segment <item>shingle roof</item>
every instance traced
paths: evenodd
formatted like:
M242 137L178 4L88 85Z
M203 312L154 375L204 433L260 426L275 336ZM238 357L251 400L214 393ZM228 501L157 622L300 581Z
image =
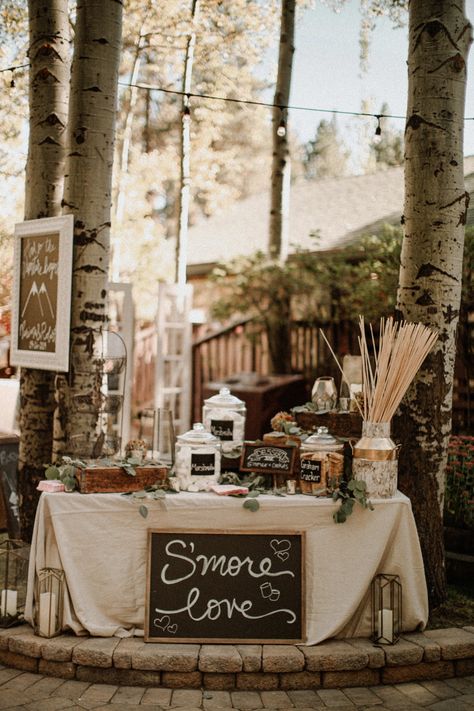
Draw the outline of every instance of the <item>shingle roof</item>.
M296 244L301 247L312 248L314 243L310 236L314 231L320 234L319 249L330 249L341 246L361 235L376 223L399 222L402 213L404 196L403 167L397 167L365 175L309 181L302 179L292 184L290 200L289 237L290 248ZM193 266L202 265L225 261L242 254L250 254L259 249L265 251L268 239L269 205L269 192L264 192L247 198L234 204L226 211L201 222L189 229L188 262L191 272ZM465 158L465 174L474 172L474 155Z

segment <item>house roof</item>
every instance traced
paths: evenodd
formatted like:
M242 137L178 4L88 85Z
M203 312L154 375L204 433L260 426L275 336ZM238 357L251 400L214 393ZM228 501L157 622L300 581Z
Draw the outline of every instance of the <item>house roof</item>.
M325 250L343 246L386 222L399 223L402 214L404 194L403 167L395 167L380 172L357 176L311 180L301 179L292 184L290 198L289 235L290 253L294 244L304 248L315 248L311 233L320 233L318 248ZM214 264L227 261L237 256L250 254L259 249L265 251L267 246L269 225L270 192L263 192L246 198L230 206L228 210L205 220L190 228L188 244L188 271L190 275L206 272ZM474 172L474 156L465 157L465 175Z

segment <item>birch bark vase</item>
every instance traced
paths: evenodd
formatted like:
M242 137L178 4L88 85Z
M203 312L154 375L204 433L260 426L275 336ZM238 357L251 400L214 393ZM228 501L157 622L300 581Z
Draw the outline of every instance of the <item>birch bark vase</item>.
M362 438L354 445L352 471L354 479L366 482L367 496L378 498L389 498L394 496L397 490L398 462L398 448L390 437L390 422L376 423L363 421Z

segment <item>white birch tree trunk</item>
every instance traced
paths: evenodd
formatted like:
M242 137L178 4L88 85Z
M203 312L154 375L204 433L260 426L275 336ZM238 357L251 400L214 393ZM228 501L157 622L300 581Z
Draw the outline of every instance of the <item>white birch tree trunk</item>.
M116 189L114 222L115 228L111 238L111 280L118 283L120 279L122 257L121 224L123 219L126 200L126 180L128 171L132 138L133 123L138 96L138 87L135 85L138 79L142 59L141 54L143 48L144 38L143 31L145 22L143 22L135 49L135 53L130 81L129 99L123 131L122 144L120 152L120 160L118 168L117 191Z
M295 0L282 0L278 70L274 101L272 124L273 146L271 184L270 228L269 237L269 255L282 259L289 245L284 244L285 224L284 206L288 199L284 194L285 187L289 189L290 180L287 174L290 169L288 138L288 113L286 107L289 103L294 50Z
M107 292L110 227L112 169L122 22L122 2L115 0L79 0L77 8L68 128L68 150L64 194L64 212L75 214L72 309L71 314L71 365L68 377L58 376L56 390L57 404L54 433L54 451L56 456L67 451L84 456L86 447L81 451L81 440L88 437L93 450L94 439L99 439L96 428L100 403L99 395L100 377L93 360L94 346L107 322ZM101 448L97 446L93 455L100 456ZM73 449L74 442L80 445Z
M195 26L199 10L199 0L191 0L191 30L187 39L182 87L183 92L181 118L180 149L180 189L178 203L178 230L176 248L176 283L183 287L186 283L186 274L188 234L189 211L191 183L190 164L190 155L191 149L190 128L191 122L189 94L191 92L195 42L196 41Z
M443 539L442 514L448 439L450 434L456 334L460 307L464 230L468 199L463 178L463 122L466 84L466 63L472 36L472 28L464 13L464 2L454 3L449 0L412 0L409 6L408 104L405 137L405 184L404 235L401 260L397 309L407 321L419 321L438 330L439 338L408 394L398 423L403 442L400 465L400 487L411 497L423 551L431 605L436 607L446 596Z
M46 0L40 3L29 0L29 47L30 75L29 88L30 124L25 191L25 220L60 215L63 188L65 145L70 68L70 39L67 0ZM54 374L48 371L23 368L21 372L20 446L19 453L19 490L20 518L22 537L30 540L32 531L38 495L36 491L37 481L44 476L43 464L50 462L52 457L52 438L54 403Z

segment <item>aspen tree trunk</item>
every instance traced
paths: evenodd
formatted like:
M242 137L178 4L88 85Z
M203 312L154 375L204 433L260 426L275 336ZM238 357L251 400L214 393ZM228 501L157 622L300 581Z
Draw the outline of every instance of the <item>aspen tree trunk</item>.
M25 191L25 220L60 215L63 189L65 146L70 67L69 55L70 51L69 22L67 0L46 0L40 3L29 0L29 49L30 71L29 92L30 124ZM54 401L54 372L25 368L21 372L20 392L21 396L20 421L19 478L18 485L21 535L26 541L31 538L38 495L36 488L38 482L44 475L44 466L52 460L52 440Z
M68 148L64 194L64 212L75 214L71 325L71 365L68 377L58 376L56 384L57 409L55 414L54 451L56 456L66 451L83 456L87 454L87 446L80 442L89 437L94 456L101 455L100 436L96 429L100 405L99 392L101 377L99 370L95 370L94 347L107 323L107 290L109 251L112 171L122 19L122 2L115 0L79 0L77 8L68 128Z
M199 0L192 0L191 7L191 30L187 39L182 88L183 93L181 119L180 148L180 190L178 204L178 231L176 249L176 283L183 287L186 283L186 274L188 231L189 212L191 177L190 172L190 153L191 149L190 130L191 123L189 93L191 92L195 42L196 41L195 26L199 10Z
M288 113L286 107L289 101L294 50L295 0L282 0L278 69L272 121L273 143L270 220L269 249L270 255L277 258L285 257L288 245L283 243L284 219L285 187L289 189L289 178L287 174L290 169L288 141Z
M289 103L294 50L295 0L282 0L278 69L272 120L273 149L272 158L270 217L269 240L269 255L283 263L287 260L288 249L288 223L290 176L291 168L288 141L288 112L286 107ZM291 345L290 322L291 305L289 296L282 294L266 319L266 327L268 339L271 372L283 374L291 372Z
M451 431L452 396L456 332L460 306L464 229L468 200L463 178L463 126L467 58L472 36L472 28L464 13L464 2L453 3L449 0L412 0L409 6L408 104L405 137L405 186L404 231L397 306L401 316L408 321L419 321L438 330L439 338L409 392L397 424L402 440L400 464L400 487L411 499L422 546L431 607L437 606L446 596L442 517L448 439Z
M114 283L120 281L121 263L121 242L120 235L117 231L123 219L126 199L125 183L129 164L133 123L138 96L138 89L135 85L138 79L142 59L141 55L145 38L143 32L148 16L148 10L141 25L135 52L130 82L129 98L122 138L122 144L120 152L120 161L118 169L117 187L115 201L114 232L111 238L111 278Z

